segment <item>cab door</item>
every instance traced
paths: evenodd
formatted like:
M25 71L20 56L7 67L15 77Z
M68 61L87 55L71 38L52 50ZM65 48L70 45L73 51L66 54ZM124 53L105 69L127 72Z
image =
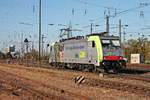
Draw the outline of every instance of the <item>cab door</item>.
M97 63L97 55L96 46L94 41L89 41L88 52L88 57L89 55L88 59L89 57L89 63L92 64L96 65Z

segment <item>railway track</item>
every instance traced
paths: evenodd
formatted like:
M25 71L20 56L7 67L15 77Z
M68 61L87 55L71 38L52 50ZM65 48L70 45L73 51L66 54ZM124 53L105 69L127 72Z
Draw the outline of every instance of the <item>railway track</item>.
M26 83L21 79L20 80L16 78L15 78L11 76L15 76L13 75L3 71L0 71L0 80L1 86L4 90L9 91L9 93L13 94L13 95L21 97L23 99L29 99L34 100L32 99L41 100L46 100L53 99L55 100L60 99L58 97L54 95L41 92L34 89L31 85ZM64 99L62 98L62 100L66 100ZM2 76L3 75L5 76Z
M128 92L140 95L142 95L150 97L150 87L143 86L139 85L135 85L127 83L117 82L113 81L103 80L92 78L86 78L86 79L85 83L81 84L84 86L85 85L91 87L101 87L105 88L114 89L122 91L128 91ZM114 74L108 74L105 76L112 78L120 78L132 80L136 80L146 82L148 82L149 84L150 80L150 79L146 77L133 75L125 74L118 74L120 75ZM82 96L80 96L75 94L67 93L78 97L82 97ZM72 70L71 70L73 72L78 72L75 70L76 71ZM67 69L59 69L61 70L65 70ZM70 71L70 70L66 70L68 71ZM83 98L87 98L85 97L83 97ZM18 68L17 66L16 68ZM84 71L83 73L85 73ZM48 88L50 88L49 86ZM66 90L65 92L67 92ZM60 89L59 90L60 92Z
M106 74L107 77L112 78L120 78L125 79L136 80L150 83L150 78L145 76L136 75L124 74L117 74L119 75L115 74Z
M104 73L106 76L106 77L111 78L121 78L125 79L134 80L146 82L150 83L150 77L142 76L141 75L136 73L137 72L135 72L128 74L122 73L118 74ZM79 72L80 71L67 69L57 68L58 69L62 70L75 72ZM90 72L84 72L84 71L81 73L92 73ZM150 72L149 71L149 73L150 73ZM96 74L97 74L97 73L96 72Z
M127 91L131 93L136 93L134 94L142 95L150 97L150 87L148 87L140 85L135 85L127 83L117 82L102 80L97 79L87 78L84 84L82 85L85 85L95 87L95 86L97 87L101 87L115 89L122 91ZM150 78L148 77L138 75L134 73L132 74L107 74L107 77L111 78L115 77L113 78L120 78L124 79L133 80L141 81L150 83ZM70 71L76 72L77 72L76 70L72 70ZM65 70L64 68L63 70ZM69 71L71 70L67 70ZM83 73L85 73L84 71Z
M21 97L19 98L24 99L31 100L29 99L34 100L34 99L39 100L49 100L49 98L53 98L54 100L54 97L52 96L46 95L41 92L35 90L26 86L27 87L23 86L20 86L22 85L16 86L19 84L16 85L13 83L9 81L5 81L1 79L0 80L2 90L0 91L3 91L8 92L8 93L13 95L16 96Z
M110 74L110 73L105 75L108 77L111 78L121 78L125 79L136 80L150 83L150 77L141 76L134 72L132 73L134 74L126 74L122 73L118 74ZM67 69L59 68L57 68L55 69L62 70L75 72L79 72L80 71ZM43 68L52 69L56 67L54 67L45 67ZM23 69L21 66L20 68L18 67L13 66L13 67L21 69ZM89 72L81 72L84 73L91 73ZM8 65L7 65L7 67L12 67ZM27 69L25 70L29 70L31 69ZM6 66L6 65L5 64L5 66Z
M150 83L150 77L143 76L139 75L138 74L134 72L135 73L128 74L122 73L118 74L114 74L108 73L110 74L106 73L108 74L105 73L105 75L109 78L120 78L125 79L134 80L146 82ZM80 71L67 69L57 68L58 69L62 70L75 72L79 72ZM84 71L81 73L91 73L89 72L84 72ZM96 72L96 74L97 74L97 73Z
M99 87L115 89L122 91L127 91L131 93L136 93L134 94L142 95L150 97L150 87L148 87L140 85L135 85L127 83L117 82L109 81L105 80L101 80L89 78L88 77L83 85L85 85L93 87ZM133 80L141 81L150 83L150 79L149 77L141 76L134 72L133 74L106 74L106 77L111 78L120 78L124 79Z
M9 73L5 71L0 70L0 79L1 87L5 88L5 90L9 91L13 94L19 96L25 96L30 98L28 99L33 98L30 100L34 99L32 100L68 100L68 98L66 99L64 95L66 94L71 97L74 98L79 98L83 100L89 100L89 98L85 96L78 94L73 93L68 91L62 90L64 89L59 89L59 88L47 85L31 80L27 79L23 77L21 77L11 73ZM32 81L33 84L39 84L37 85L41 86L45 88L48 88L57 92L59 93L56 95L55 93L50 94L52 93L48 93L40 91L39 91L33 88L34 87L30 84L28 84ZM12 88L7 89L7 86ZM62 94L62 96L58 95L59 94ZM1 76L3 75L7 77L5 77ZM29 83L25 82L28 81ZM24 80L26 81L23 81Z
M136 72L133 72L132 74L124 74L124 73L123 74L121 73L120 74L110 74L110 73L109 74L106 74L107 77L109 77L109 78L123 78L123 79L138 80L138 81L143 81L143 82L150 82L150 77L141 76L136 73ZM65 70L65 71L80 72L76 70L70 70L70 69L55 68L60 70ZM47 69L52 69L56 67L43 67ZM12 67L7 65L7 67ZM20 67L20 69L24 69ZM30 69L26 69L26 70L30 70ZM87 72L83 72L83 73L87 73ZM18 67L15 67L15 68L18 68ZM6 65L5 65L6 66ZM14 66L13 66L14 67Z
M141 95L147 96L150 97L150 87L143 86L139 85L135 85L127 83L118 82L114 81L102 80L87 78L85 83L82 84L85 85L86 85L90 87L100 87L119 90L121 91L125 91L136 94Z

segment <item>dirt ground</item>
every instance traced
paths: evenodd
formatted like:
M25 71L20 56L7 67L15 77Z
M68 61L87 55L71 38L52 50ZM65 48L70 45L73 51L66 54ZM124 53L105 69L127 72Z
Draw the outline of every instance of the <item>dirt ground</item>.
M0 100L150 100L150 92L147 92L147 95L142 95L145 93L138 93L129 91L125 89L121 90L113 88L107 87L100 87L99 85L91 86L85 84L90 80L87 79L91 79L103 81L109 81L110 83L109 82L110 86L112 82L118 82L126 84L137 85L145 87L145 89L149 89L150 91L150 83L148 82L141 81L137 80L126 79L118 78L102 77L96 74L85 72L70 71L68 70L54 69L52 68L48 69L32 67L28 67L16 65L0 64ZM75 81L75 77L77 77L78 76L84 76L85 78L85 83L83 84L76 84ZM150 74L148 73L145 75L149 76ZM95 81L91 80L90 83L91 83Z

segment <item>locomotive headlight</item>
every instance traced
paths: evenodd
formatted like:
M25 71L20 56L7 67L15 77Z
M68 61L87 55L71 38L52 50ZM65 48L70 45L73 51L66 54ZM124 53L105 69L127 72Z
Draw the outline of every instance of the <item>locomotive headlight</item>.
M124 58L121 56L118 58L121 60Z
M104 57L102 58L105 60L108 58Z

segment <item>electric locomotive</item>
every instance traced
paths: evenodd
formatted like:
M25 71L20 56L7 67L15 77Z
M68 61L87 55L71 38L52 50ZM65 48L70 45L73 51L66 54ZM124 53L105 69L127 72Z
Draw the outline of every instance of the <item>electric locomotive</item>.
M58 67L74 69L79 70L85 70L97 72L103 71L108 72L111 70L115 72L119 72L121 69L126 67L126 62L123 57L123 50L121 47L121 45L120 40L118 36L109 36L102 34L90 34L85 37L83 36L79 36L67 39L63 39L58 42L56 42L50 46L50 57L49 62L50 64Z

